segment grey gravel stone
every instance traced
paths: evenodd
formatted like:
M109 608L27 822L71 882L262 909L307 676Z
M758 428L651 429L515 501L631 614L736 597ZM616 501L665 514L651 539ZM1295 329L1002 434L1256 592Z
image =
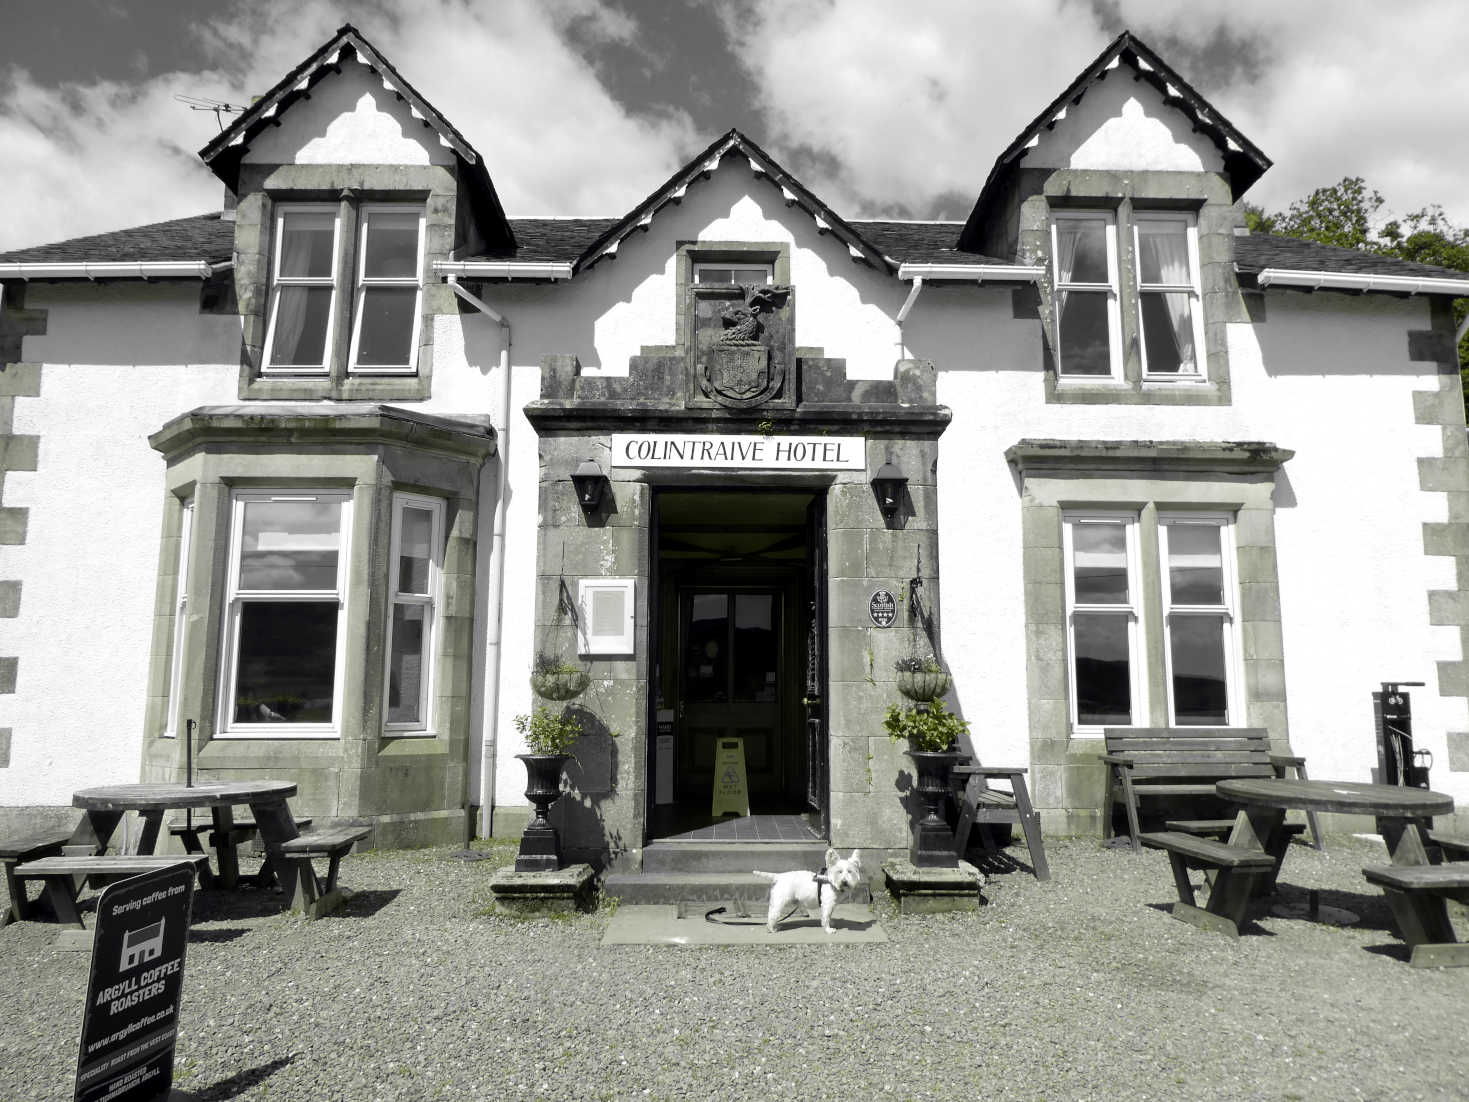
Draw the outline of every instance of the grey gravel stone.
M1360 867L1384 859L1380 843L1333 838L1329 854L1293 846L1281 878L1286 902L1318 888L1323 903L1356 911L1362 922L1346 928L1277 917L1262 906L1237 942L1174 921L1165 911L1175 892L1164 855L1100 849L1095 840L1047 841L1055 880L1040 885L1027 872L990 866L979 912L905 918L878 904L889 941L873 945L716 948L601 947L606 913L522 921L486 914L489 879L514 853L499 846L496 861L455 861L448 850L355 855L345 861L341 879L357 893L342 911L311 924L284 914L271 893L200 894L186 968L176 1087L198 1100L639 1099L1101 1099L1463 1099L1469 1090L1468 969L1412 970L1379 893L1361 878ZM56 926L29 921L0 930L0 1100L70 1099L88 957L53 949Z

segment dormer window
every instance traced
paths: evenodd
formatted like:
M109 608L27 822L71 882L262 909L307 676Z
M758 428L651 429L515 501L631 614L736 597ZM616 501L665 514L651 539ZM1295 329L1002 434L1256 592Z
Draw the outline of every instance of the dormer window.
M768 285L773 282L773 264L694 263L694 282L700 284L745 285L755 284Z
M1121 348L1119 310L1116 217L1109 211L1065 212L1056 212L1052 224L1052 252L1057 340L1058 376L1105 380L1121 378Z
M418 205L374 204L355 209L333 205L283 204L277 207L271 264L272 283L264 364L265 373L285 375L326 375L345 358L348 372L363 374L412 374L416 369L421 313L424 210ZM338 320L343 306L351 313L346 325ZM350 350L338 348L350 333Z
M281 370L293 373L327 373L329 366L329 340L335 311L339 220L335 206L293 206L278 208L272 269L273 281L265 362L268 370Z
M1190 213L1135 213L1134 218L1135 249L1139 312L1139 330L1144 379L1175 379L1181 377L1199 378L1203 373L1203 342L1196 221Z

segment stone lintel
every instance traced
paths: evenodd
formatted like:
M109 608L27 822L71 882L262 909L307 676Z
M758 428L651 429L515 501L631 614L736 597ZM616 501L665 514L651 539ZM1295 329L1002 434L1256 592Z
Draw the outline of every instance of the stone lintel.
M984 884L984 877L974 865L961 860L956 868L919 868L904 858L895 858L882 863L886 888L896 904L900 914L923 914L962 910L977 910L980 905L980 891Z
M735 432L751 431L758 422L767 421L779 427L777 431L796 434L828 428L874 431L896 431L911 436L934 438L942 434L952 419L952 412L944 406L923 407L837 403L805 403L793 410L764 406L735 412L722 408L687 408L682 405L604 400L540 400L528 403L523 411L534 427L552 430L625 431L716 431L722 427Z
M1185 441L1048 439L1025 438L1006 450L1006 460L1023 474L1067 474L1130 471L1208 472L1218 474L1258 475L1274 472L1294 455L1293 451L1264 441Z
M590 864L572 864L553 872L517 872L512 869L500 870L490 882L490 888L495 898L497 910L516 917L536 917L579 910L588 911L594 909L593 887L597 876Z

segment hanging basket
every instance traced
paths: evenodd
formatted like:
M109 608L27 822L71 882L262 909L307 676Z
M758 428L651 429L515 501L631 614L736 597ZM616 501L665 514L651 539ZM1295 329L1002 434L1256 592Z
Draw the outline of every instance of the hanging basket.
M936 700L946 693L952 682L951 676L946 671L921 671L901 670L896 672L896 682L899 692L909 699L924 702Z
M555 701L563 701L572 699L581 694L589 686L590 675L582 669L573 671L533 671L530 676L532 690L542 698Z

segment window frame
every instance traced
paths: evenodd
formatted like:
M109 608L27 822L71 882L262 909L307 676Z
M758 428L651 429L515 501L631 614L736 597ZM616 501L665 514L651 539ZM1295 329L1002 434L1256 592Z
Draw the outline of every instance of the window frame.
M193 531L194 499L190 498L181 502L179 550L175 575L175 591L173 605L172 649L164 715L164 729L161 737L176 739L180 724L182 673L188 606L189 562Z
M275 206L269 266L270 284L266 322L266 336L262 353L261 374L271 376L325 376L330 374L334 351L336 325L340 295L340 264L342 220L339 208L335 204L312 203L282 203ZM331 291L323 349L323 359L319 365L288 364L274 365L273 361L281 288L291 286L317 287L326 285ZM280 276L286 217L296 213L329 214L333 220L332 271L329 277L284 277Z
M701 281L699 275L706 270L733 269L762 269L766 278L759 285L773 286L775 277L775 263L771 261L693 261L690 281L695 285L710 286L737 286L742 284L732 282L714 281Z
M1160 511L1158 517L1158 568L1163 629L1162 634L1165 691L1169 726L1179 726L1176 715L1173 670L1172 625L1175 616L1219 616L1222 622L1224 669L1226 684L1226 711L1224 724L1189 724L1193 726L1215 726L1236 727L1242 725L1242 655L1239 625L1239 600L1235 514L1224 511ZM1210 526L1220 529L1221 581L1222 604L1217 605L1175 605L1172 599L1170 567L1170 528L1185 525Z
M1079 736L1100 738L1105 727L1146 726L1149 712L1145 621L1147 596L1144 592L1140 544L1141 517L1139 511L1108 509L1067 509L1062 510L1062 553L1066 656L1070 723L1072 731ZM1087 614L1124 615L1128 617L1129 680L1131 699L1131 716L1128 723L1082 724L1079 717L1079 696L1077 686L1075 624L1077 613ZM1075 591L1075 559L1074 532L1077 524L1124 524L1129 600L1127 604L1077 603Z
M1120 264L1117 211L1094 208L1051 210L1049 220L1050 260L1053 294L1054 352L1057 385L1100 385L1124 383L1123 370ZM1059 294L1071 292L1094 294L1104 292L1107 297L1109 371L1107 375L1074 373L1066 374L1061 348L1061 312L1059 308ZM1062 282L1059 270L1058 224L1067 221L1094 221L1103 220L1109 282L1105 284L1073 281Z
M1144 383L1189 384L1206 383L1208 379L1207 352L1204 341L1203 300L1196 214L1190 211L1170 211L1134 210L1131 218L1134 288L1137 300L1137 330L1142 379ZM1154 372L1149 370L1142 306L1143 294L1164 292L1189 293L1195 352L1195 370L1187 372ZM1143 281L1141 257L1141 225L1147 223L1171 223L1184 224L1190 281L1186 284L1148 284Z
M636 578L626 577L582 579L578 582L578 615L577 630L579 655L583 657L619 657L633 655L635 650L636 590ZM593 608L595 597L600 592L617 592L622 595L623 603L620 628L617 632L593 633Z
M351 560L352 495L350 491L309 488L264 489L234 490L230 497L229 547L226 563L216 737L223 739L336 739L341 737L346 663L346 631ZM235 720L235 694L238 669L241 610L245 604L322 603L332 598L338 601L335 642L332 717L327 723L242 724ZM241 590L239 584L244 528L245 504L254 501L309 500L331 499L340 502L338 555L335 590Z
M431 737L435 734L434 693L437 670L437 654L440 625L443 557L445 550L445 502L442 498L396 491L393 495L387 586L388 597L384 629L384 654L382 708L384 737ZM419 719L415 721L389 721L389 698L393 651L394 614L399 604L425 607L423 654L419 688ZM397 568L401 547L403 513L408 508L425 509L431 513L428 593L422 594L403 593L398 588Z
M357 243L352 292L353 321L347 363L347 374L352 375L416 375L422 324L424 253L424 241L426 226L426 208L421 203L364 203L356 212ZM413 286L415 293L409 348L409 358L406 365L358 365L364 299L368 289L374 287L404 287ZM392 213L401 214L411 212L417 214L417 242L414 277L370 277L366 275L367 238L373 214Z

